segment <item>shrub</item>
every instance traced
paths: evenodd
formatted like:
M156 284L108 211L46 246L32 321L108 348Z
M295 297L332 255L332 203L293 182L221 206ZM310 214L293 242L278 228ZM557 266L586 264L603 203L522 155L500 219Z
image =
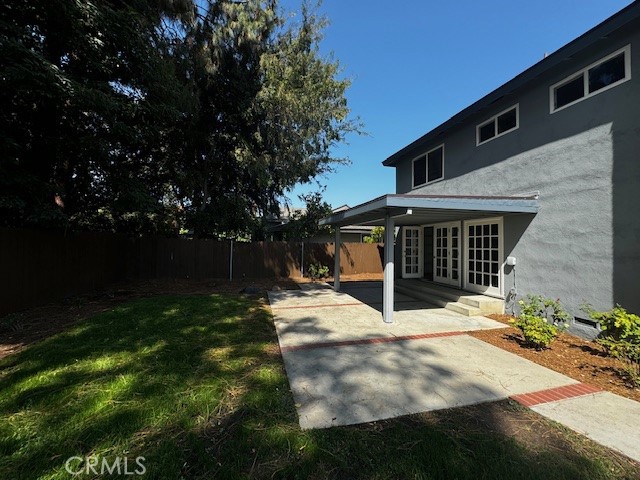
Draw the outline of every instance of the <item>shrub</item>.
M525 300L521 300L517 303L520 305L520 315L512 324L521 330L526 343L537 349L547 348L551 343L555 339L562 329L566 328L571 317L562 307L559 300L548 299L541 296L528 295Z
M599 322L601 330L597 340L604 348L608 355L625 361L627 365L624 370L633 385L640 386L640 316L629 313L619 305L608 311L597 312L589 304L581 306L583 310L594 320Z
M311 279L315 280L322 279L328 277L329 273L329 268L321 264L311 264L308 269L308 273Z

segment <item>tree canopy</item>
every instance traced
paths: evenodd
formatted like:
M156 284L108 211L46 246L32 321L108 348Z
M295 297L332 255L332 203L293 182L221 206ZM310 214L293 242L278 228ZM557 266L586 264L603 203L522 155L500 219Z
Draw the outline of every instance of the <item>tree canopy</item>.
M329 171L344 159L332 157L332 148L360 126L351 116L345 98L348 80L342 79L338 61L320 55L319 46L325 21L304 4L297 22L280 9L276 0L127 0L93 2L72 0L9 0L0 5L0 97L3 107L0 113L0 225L101 230L135 233L174 233L186 228L201 236L233 236L250 231L256 217L276 210L287 190Z

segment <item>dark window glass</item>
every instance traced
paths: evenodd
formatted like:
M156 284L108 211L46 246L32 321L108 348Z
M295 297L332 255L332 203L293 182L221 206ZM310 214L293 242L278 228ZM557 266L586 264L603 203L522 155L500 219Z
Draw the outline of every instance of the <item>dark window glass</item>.
M495 136L495 120L489 123L480 127L479 130L479 142L481 143L490 139Z
M489 225L483 225L483 235L487 236L488 234L489 236L490 227Z
M468 281L469 283L473 283L474 278L474 274L473 273L469 273L468 276Z
M493 275L491 278L491 286L494 287L498 287L498 276Z
M516 127L516 110L515 108L497 117L497 128L498 134L503 133Z
M480 285L482 285L482 274L476 274L475 277L475 284Z
M492 263L491 266L491 273L495 274L499 273L498 272L499 267L497 263Z
M491 227L491 234L493 235L497 235L498 233L498 224L492 224Z
M470 259L474 259L474 252L475 254L474 250L470 250L469 253L469 257Z
M426 157L421 157L413 162L413 180L414 186L420 185L426 183Z
M575 79L568 82L560 86L555 89L555 109L559 108L581 98L585 95L584 88L584 78L582 74Z
M428 154L428 181L436 180L442 178L443 174L443 148L441 147L433 151Z
M452 278L453 280L457 280L458 278L458 272L456 271L452 271Z
M625 68L624 53L621 54L593 68L588 71L589 89L589 94L596 91L625 78Z

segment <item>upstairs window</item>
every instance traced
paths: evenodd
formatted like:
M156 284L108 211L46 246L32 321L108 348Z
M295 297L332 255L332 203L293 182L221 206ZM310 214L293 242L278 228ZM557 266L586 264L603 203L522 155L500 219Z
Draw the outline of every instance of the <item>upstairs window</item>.
M444 176L444 145L441 145L426 153L421 155L413 160L413 188L414 188L442 179Z
M502 112L501 112L485 122L477 126L477 146L486 142L492 139L513 131L519 127L519 105L516 105Z
M550 109L551 113L574 104L582 100L613 87L631 78L630 63L630 45L623 48L557 83L550 87Z

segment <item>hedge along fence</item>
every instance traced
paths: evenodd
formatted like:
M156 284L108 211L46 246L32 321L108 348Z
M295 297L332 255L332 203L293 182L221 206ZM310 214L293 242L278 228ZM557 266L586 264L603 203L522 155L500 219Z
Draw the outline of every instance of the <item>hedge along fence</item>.
M330 243L272 242L253 242L249 243L200 239L167 238L155 237L131 238L123 235L103 233L77 233L73 234L0 228L0 315L77 295L98 291L122 280L150 279L265 278L285 277L297 278L313 263L327 265L333 275L334 244ZM341 247L341 275L364 273L379 274L383 271L383 247L379 244L343 243Z

